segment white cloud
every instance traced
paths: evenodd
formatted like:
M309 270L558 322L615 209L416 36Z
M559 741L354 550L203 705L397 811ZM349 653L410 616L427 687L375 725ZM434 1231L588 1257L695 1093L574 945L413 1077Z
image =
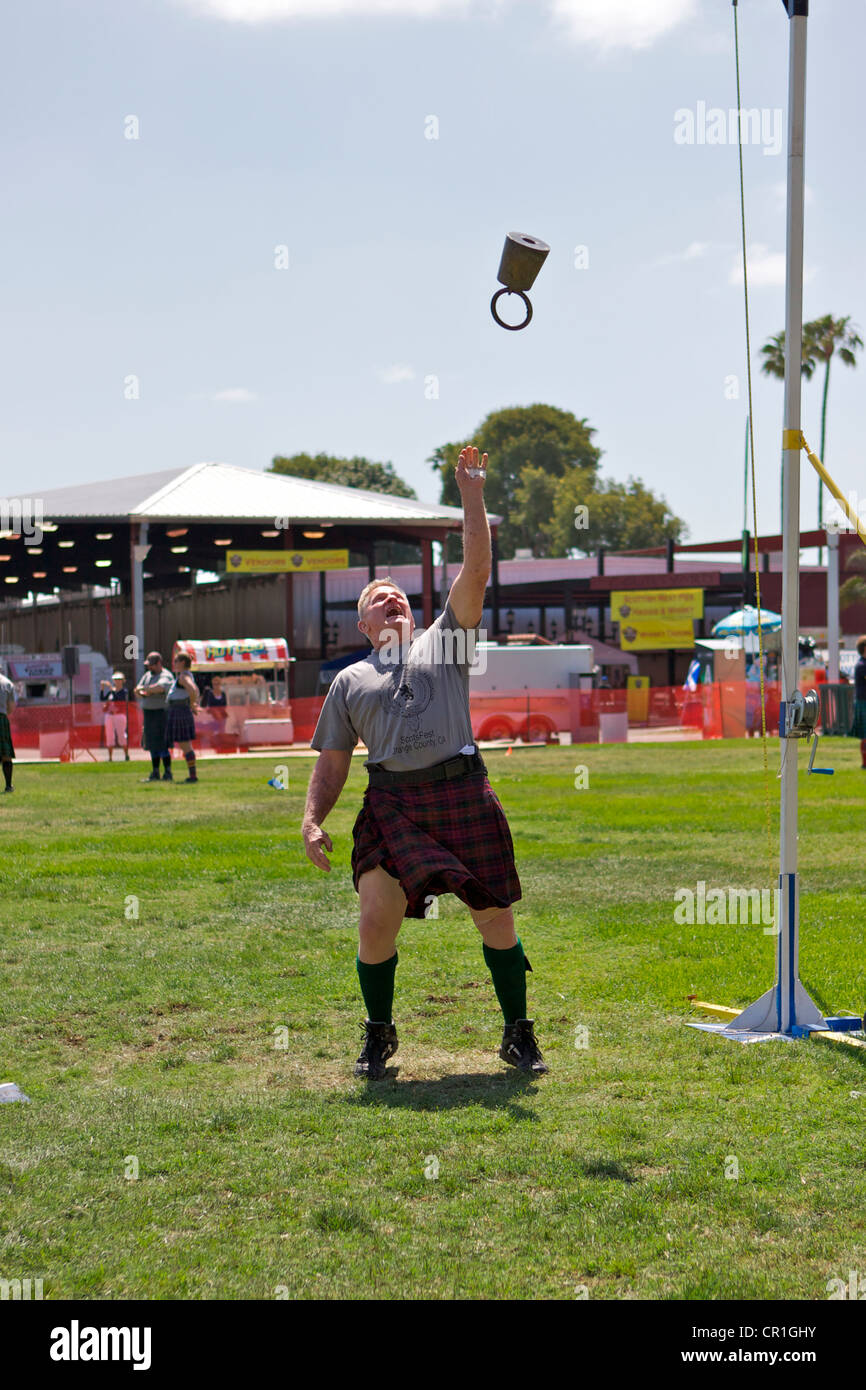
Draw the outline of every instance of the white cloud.
M569 35L579 42L592 43L606 49L621 47L636 49L649 47L654 41L696 14L696 0L552 0L552 12L555 18L564 24Z
M713 243L694 241L683 250L667 254L661 257L654 263L658 266L687 262L703 258L712 247Z
M230 388L211 394L210 399L216 402L241 403L247 403L257 400L256 394L245 388Z
M397 384L401 382L415 379L416 374L413 368L407 365L396 364L386 368L380 369L377 374L382 382L387 385Z
M467 12L475 6L477 0L181 0L189 7L225 20L252 24L277 22L295 19L319 19L382 16L426 17Z
M517 0L174 0L200 13L228 21L254 25L296 20L381 17L429 18L484 14ZM696 13L697 0L545 0L546 11L576 42L591 43L605 49L621 47L632 49L645 48ZM538 8L538 0L523 0L527 9Z
M749 286L754 288L784 286L786 281L786 256L784 252L771 252L765 244L753 243L747 249ZM729 284L743 286L742 259L741 254L731 267L728 279ZM814 277L815 271L811 268L805 268L803 278L806 283Z
M654 266L659 267L668 265L693 263L720 252L729 252L732 248L733 242L720 243L699 241L693 241L684 249L666 254L653 262Z

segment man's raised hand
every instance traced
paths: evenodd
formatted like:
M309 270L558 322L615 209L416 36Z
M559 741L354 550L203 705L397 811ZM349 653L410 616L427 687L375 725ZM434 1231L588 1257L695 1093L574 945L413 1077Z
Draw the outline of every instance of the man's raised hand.
M488 459L487 453L482 454L479 462L479 450L473 446L465 446L460 453L455 471L455 477L460 491L483 491Z

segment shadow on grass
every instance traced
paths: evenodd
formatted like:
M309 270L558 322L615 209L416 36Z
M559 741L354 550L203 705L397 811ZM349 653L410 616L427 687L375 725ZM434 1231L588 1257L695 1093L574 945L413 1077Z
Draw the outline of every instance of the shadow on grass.
M584 1174L588 1177L617 1180L628 1184L637 1182L638 1178L623 1164L615 1160L607 1159L588 1160L583 1165Z
M830 1050L836 1054L844 1054L847 1058L854 1059L861 1066L866 1067L866 1047L853 1047L847 1044L835 1042L829 1038L814 1036L809 1040L812 1045L816 1044L821 1047ZM862 1034L856 1034L860 1041L864 1040Z
M404 1108L425 1111L447 1110L477 1105L490 1109L508 1109L515 1118L536 1122L536 1115L517 1103L517 1098L536 1094L538 1077L521 1073L492 1074L483 1072L454 1074L430 1080L408 1080L395 1085L399 1067L389 1068L386 1080L362 1082L356 1092L343 1098L345 1103L363 1107L380 1106L390 1109Z

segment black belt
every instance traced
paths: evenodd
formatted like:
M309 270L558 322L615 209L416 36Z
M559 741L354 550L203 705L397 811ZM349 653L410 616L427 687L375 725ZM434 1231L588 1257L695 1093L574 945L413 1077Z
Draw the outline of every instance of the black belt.
M426 784L449 780L474 773L487 772L487 767L478 752L471 755L463 754L427 768L403 771L390 771L377 764L368 764L369 786L380 787L420 784Z

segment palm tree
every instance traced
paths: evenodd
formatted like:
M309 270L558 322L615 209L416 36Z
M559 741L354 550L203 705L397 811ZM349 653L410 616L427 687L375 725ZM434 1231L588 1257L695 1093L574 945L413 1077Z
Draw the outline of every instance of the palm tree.
M831 314L803 324L802 339L802 374L807 380L811 378L819 361L824 361L825 369L822 402L820 457L825 464L827 407L831 358L836 355L849 367L857 366L855 353L864 346L863 340L850 323L850 315L836 320ZM764 359L762 372L784 379L784 353L785 333L773 336L762 349ZM818 478L818 529L823 528L823 482ZM819 549L818 563L822 562L822 550Z
M820 460L826 465L826 420L831 358L837 353L841 361L852 368L857 365L855 353L864 346L863 341L853 327L849 327L850 316L834 320L831 314L803 325L804 340L808 339L810 358L825 361L825 371L822 402ZM818 486L818 529L823 527L823 483L819 477ZM819 565L821 562L821 554L819 550Z
M764 360L761 367L763 373L784 380L785 372L785 334L784 330L769 339L761 350ZM811 349L811 341L807 336L804 329L802 342L801 365L801 374L806 380L810 379L815 369L815 361ZM784 455L783 453L780 472L780 517L784 511Z
M762 373L784 379L785 371L785 332L783 331L770 338L761 350L765 359L761 367ZM801 368L802 375L807 379L811 378L816 365L811 350L811 342L807 337L805 324L803 334Z

